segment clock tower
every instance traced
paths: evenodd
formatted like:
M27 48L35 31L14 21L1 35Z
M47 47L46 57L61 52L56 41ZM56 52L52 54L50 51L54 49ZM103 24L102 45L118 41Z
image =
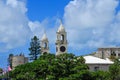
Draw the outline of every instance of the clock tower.
M67 34L64 27L62 23L61 23L59 27L57 33L56 31L57 36L56 45L56 55L58 55L62 54L67 53L67 43L68 45L67 40Z
M41 40L41 53L42 55L48 53L49 53L49 43L48 39L46 35L46 34L45 32Z

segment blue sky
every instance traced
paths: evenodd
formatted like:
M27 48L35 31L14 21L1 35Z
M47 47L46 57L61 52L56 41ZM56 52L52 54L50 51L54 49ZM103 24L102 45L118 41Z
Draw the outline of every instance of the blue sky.
M67 38L69 43L68 46L68 52L73 53L76 55L83 55L88 54L94 52L100 47L111 47L120 46L120 1L118 0L50 0L0 0L0 9L2 10L0 14L0 63L0 67L5 67L7 64L7 60L9 53L18 54L22 52L23 53L24 53L27 57L29 52L28 50L29 46L30 38L37 34L40 40L44 32L46 29L46 33L49 40L51 53L55 53L55 48L56 32L59 26L59 19L61 19L65 28L67 32Z
M51 0L40 0L42 1L38 0L34 1L35 0L28 0L27 3L28 5L27 6L29 10L28 10L27 14L30 20L34 21L38 20L41 21L45 19L46 18L54 18L52 17L57 16L61 18L63 16L64 12L64 7L68 4L70 0L57 0L51 1L53 0L49 1Z

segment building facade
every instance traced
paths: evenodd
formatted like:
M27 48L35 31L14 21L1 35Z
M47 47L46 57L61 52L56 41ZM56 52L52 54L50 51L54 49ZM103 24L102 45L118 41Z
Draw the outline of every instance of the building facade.
M28 63L28 58L26 57L22 54L14 56L12 58L12 69L13 69L17 66L23 64Z
M120 58L120 48L116 47L112 47L114 48L98 48L98 52L97 50L96 54L94 54L94 56L105 59L106 58L111 58L109 57L114 56L116 58Z
M109 70L109 66L114 63L108 59L102 59L97 57L91 56L84 56L85 62L85 64L87 64L89 68L90 71L95 71L99 70L108 71Z

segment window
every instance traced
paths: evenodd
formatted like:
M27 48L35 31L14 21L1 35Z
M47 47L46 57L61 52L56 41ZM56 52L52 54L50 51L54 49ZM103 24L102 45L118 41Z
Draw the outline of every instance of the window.
M113 51L111 54L111 56L116 56L116 53Z
M119 58L120 57L120 53L118 53Z
M116 56L116 54L111 53L111 56Z
M99 67L94 67L94 71L98 71L99 69Z
M64 35L62 33L61 38L61 40L64 41Z
M44 46L44 48L47 49L47 43L45 41Z

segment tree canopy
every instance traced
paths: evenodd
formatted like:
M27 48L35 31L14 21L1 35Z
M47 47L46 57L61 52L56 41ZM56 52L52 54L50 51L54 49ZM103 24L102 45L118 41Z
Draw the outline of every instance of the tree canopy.
M36 60L30 63L28 63L24 65L17 66L11 73L11 77L14 79L21 80L26 80L26 77L29 80L47 80L45 79L50 80L62 80L71 79L75 80L79 78L87 79L89 77L84 77L86 76L90 76L88 69L88 67L85 63L85 61L83 57L77 58L75 55L71 54L64 54L57 56L56 56L53 54L46 54L42 55Z
M116 72L116 70L118 71L120 70L120 66L119 61L115 61L115 63L114 64L110 66L110 70L108 71L94 71L96 72L89 71L89 69L87 65L85 63L85 59L81 56L82 57L78 57L73 54L62 54L58 56L56 56L53 54L46 54L42 55L36 60L30 63L24 64L25 65L20 65L15 68L16 69L10 72L10 77L14 80L120 80L119 76L120 74L119 72ZM113 78L114 75L116 75L118 76Z
M10 55L9 53L8 62L8 63L12 69L12 57L15 56L11 53Z
M110 74L108 75L110 75L110 79L113 80L120 80L120 62L117 58L114 62L114 64L110 66L109 70Z
M30 55L29 53L30 57L30 60L36 60L40 54L41 53L40 42L38 38L36 37L38 36L34 36L31 40L30 45L30 49L29 47Z

